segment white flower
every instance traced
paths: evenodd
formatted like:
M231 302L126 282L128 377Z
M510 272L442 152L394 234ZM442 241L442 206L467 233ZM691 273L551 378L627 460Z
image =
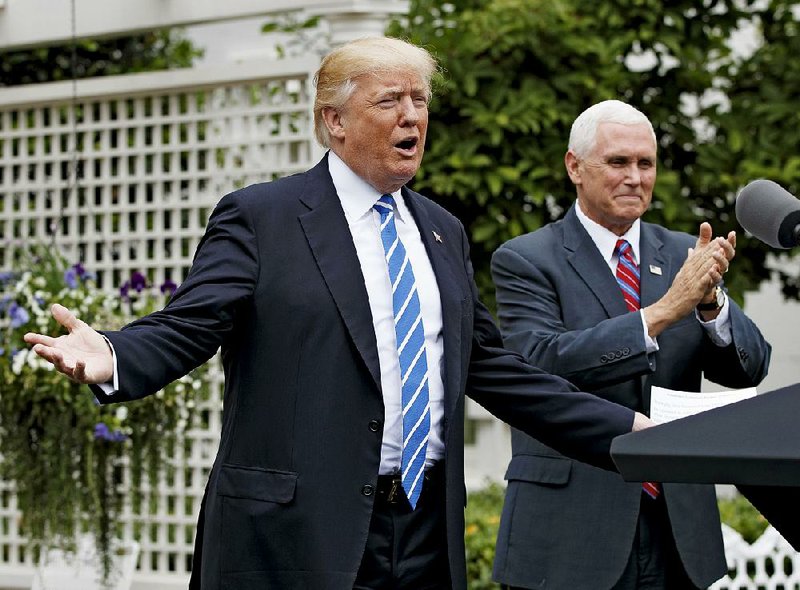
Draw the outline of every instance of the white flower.
M20 351L12 358L12 372L16 375L20 375L23 367L25 366L26 358L24 358L28 355L28 351Z
M115 411L115 417L121 421L125 421L128 415L128 408L124 404L118 406Z

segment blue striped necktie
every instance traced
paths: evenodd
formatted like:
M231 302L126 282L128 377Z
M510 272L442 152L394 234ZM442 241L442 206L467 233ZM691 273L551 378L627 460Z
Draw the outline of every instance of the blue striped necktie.
M383 195L374 206L380 215L380 232L391 281L396 338L401 376L403 417L402 421L403 439L401 466L402 486L411 505L414 509L422 491L426 451L430 427L428 380L424 333L419 298L412 268L404 246L396 231L394 210L395 204L392 195Z

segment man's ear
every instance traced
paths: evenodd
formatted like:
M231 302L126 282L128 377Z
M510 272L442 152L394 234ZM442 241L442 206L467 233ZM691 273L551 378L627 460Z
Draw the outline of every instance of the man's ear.
M324 107L321 113L325 124L332 138L339 140L343 140L345 136L345 128L343 119L339 111L332 107Z
M578 185L582 184L579 166L579 162L578 158L572 150L568 150L564 158L566 170L573 184Z

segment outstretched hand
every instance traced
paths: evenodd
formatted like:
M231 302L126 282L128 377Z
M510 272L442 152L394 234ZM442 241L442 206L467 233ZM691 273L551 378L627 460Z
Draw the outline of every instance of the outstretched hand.
M110 381L113 376L113 356L107 343L101 335L84 322L79 319L67 308L55 303L50 309L55 320L67 330L69 333L55 338L37 333L27 333L24 337L25 342L32 345L33 352L54 365L57 370L76 382L86 384L96 384Z

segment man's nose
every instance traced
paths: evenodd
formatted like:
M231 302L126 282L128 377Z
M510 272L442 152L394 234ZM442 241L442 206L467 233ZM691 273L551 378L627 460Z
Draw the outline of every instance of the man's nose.
M416 125L419 120L419 114L412 98L408 96L401 98L400 105L402 125Z
M637 185L641 183L641 172L637 164L633 164L628 167L627 182L633 185Z

